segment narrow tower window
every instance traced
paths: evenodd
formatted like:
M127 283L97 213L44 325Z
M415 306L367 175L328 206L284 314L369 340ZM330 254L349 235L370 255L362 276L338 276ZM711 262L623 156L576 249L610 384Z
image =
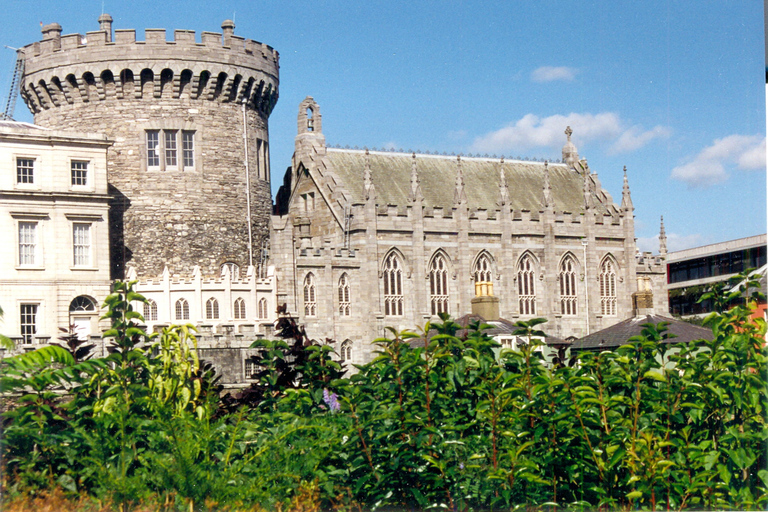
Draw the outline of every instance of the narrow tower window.
M306 317L315 317L317 312L316 293L314 278L314 274L310 273L305 276L303 289L304 291L304 312Z
M518 269L518 283L519 307L521 315L536 315L536 309L535 272L535 267L531 256L527 254L521 259Z
M449 293L448 295L447 266L445 258L442 254L437 254L432 260L429 271L430 294L431 304L431 313L434 317L440 313L448 313Z
M615 264L610 258L606 258L601 265L599 278L600 284L601 306L601 311L604 316L615 316L617 299L616 290L616 277Z
M577 315L576 269L575 261L571 255L567 255L562 261L560 265L558 280L559 288L561 314L564 316L573 316Z

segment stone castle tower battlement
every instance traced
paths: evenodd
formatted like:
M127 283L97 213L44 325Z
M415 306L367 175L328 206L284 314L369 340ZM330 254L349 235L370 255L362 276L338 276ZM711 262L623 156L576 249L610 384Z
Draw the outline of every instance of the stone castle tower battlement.
M113 198L110 211L111 277L122 278L132 266L140 279L160 278L166 265L174 275L191 276L197 266L204 277L219 276L224 265L244 268L262 263L261 252L268 242L271 206L268 119L278 99L279 53L265 44L235 35L233 21L222 22L222 33L203 32L199 44L193 31L174 30L173 41L166 41L166 29L145 29L145 41L136 41L136 30L112 30L112 17L104 13L99 19L100 31L63 35L61 26L55 22L42 28L43 39L21 49L25 63L20 92L38 125L49 128L106 134L113 143L108 152L108 180Z
M234 35L234 23L228 20L222 24L223 33L202 32L202 43L197 43L194 30L174 30L174 41L166 41L166 29L145 29L145 41L137 41L135 29L117 29L112 38L111 17L105 15L100 18L102 30L78 34L61 35L62 29L56 22L43 27L43 40L24 47L25 65L25 79L21 89L22 96L33 113L77 103L102 101L110 97L121 99L161 98L165 96L178 99L185 94L194 99L226 102L247 100L248 105L269 115L277 100L279 56L277 51L262 43Z

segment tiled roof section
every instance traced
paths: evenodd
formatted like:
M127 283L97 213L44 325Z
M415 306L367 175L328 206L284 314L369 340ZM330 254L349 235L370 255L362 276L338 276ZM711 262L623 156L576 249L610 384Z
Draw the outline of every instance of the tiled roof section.
M711 330L682 321L657 315L644 315L631 318L575 341L571 346L571 350L599 350L619 347L628 343L630 337L640 335L645 324L657 324L663 322L668 322L668 334L677 336L666 341L668 343L686 343L693 340L700 339L712 340L713 335Z
M411 185L412 154L373 151L369 153L371 176L376 191L378 204L407 205ZM425 207L442 207L448 210L454 206L455 179L457 171L457 157L416 154L416 165ZM544 162L509 160L503 164L510 197L510 207L516 210L538 211L542 208L544 179ZM461 157L464 180L464 188L470 208L496 209L500 193L500 160L487 158L467 158ZM584 208L583 178L580 174L560 163L551 163L549 169L555 211L582 213ZM352 196L352 202L363 202L365 151L327 148L326 162ZM612 202L609 195L598 194L593 204ZM605 204L611 212L615 212L613 204Z

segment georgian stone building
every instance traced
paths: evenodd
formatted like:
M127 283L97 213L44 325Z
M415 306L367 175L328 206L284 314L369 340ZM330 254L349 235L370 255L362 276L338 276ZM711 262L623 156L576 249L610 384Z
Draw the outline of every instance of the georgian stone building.
M617 206L571 141L568 127L562 163L454 157L329 148L325 142L319 105L309 96L299 107L295 155L276 200L272 245L279 281L277 300L298 313L308 332L320 339L333 338L355 364L369 360L374 347L368 341L381 336L387 326L412 329L446 311L456 318L490 302L501 317L512 321L548 317L547 332L559 337L581 336L623 320L632 309L631 294L637 290L636 253L632 202L625 172L621 204Z
M60 327L73 326L81 338L98 337L109 325L99 321L99 305L110 292L108 218L110 197L107 192L107 149L111 143L104 135L85 134L57 131L19 122L0 121L0 304L3 309L2 332L14 339L18 350L30 349L57 339Z

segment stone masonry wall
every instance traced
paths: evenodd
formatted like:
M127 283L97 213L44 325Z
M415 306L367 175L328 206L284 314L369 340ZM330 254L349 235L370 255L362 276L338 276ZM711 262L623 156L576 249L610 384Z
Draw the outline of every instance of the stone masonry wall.
M172 273L190 275L194 266L199 266L204 276L217 276L223 262L234 262L244 269L249 265L248 198L249 187L253 255L256 263L262 243L268 240L271 205L269 178L268 117L277 99L278 72L277 53L265 45L232 35L233 24L225 21L223 34L203 32L203 43L196 43L194 32L176 30L174 42L165 42L165 30L146 30L146 41L135 41L135 31L116 31L116 42L112 42L111 31L88 32L87 45L78 34L61 37L58 25L44 27L44 40L24 48L26 64L21 93L40 126L106 134L114 143L108 152L109 183L113 201L110 215L112 278L123 278L128 266L134 266L140 278L160 277L166 264ZM164 165L164 134L169 131L194 133L194 167L182 167L182 138L177 136L178 166ZM147 166L147 130L159 132L159 167Z

